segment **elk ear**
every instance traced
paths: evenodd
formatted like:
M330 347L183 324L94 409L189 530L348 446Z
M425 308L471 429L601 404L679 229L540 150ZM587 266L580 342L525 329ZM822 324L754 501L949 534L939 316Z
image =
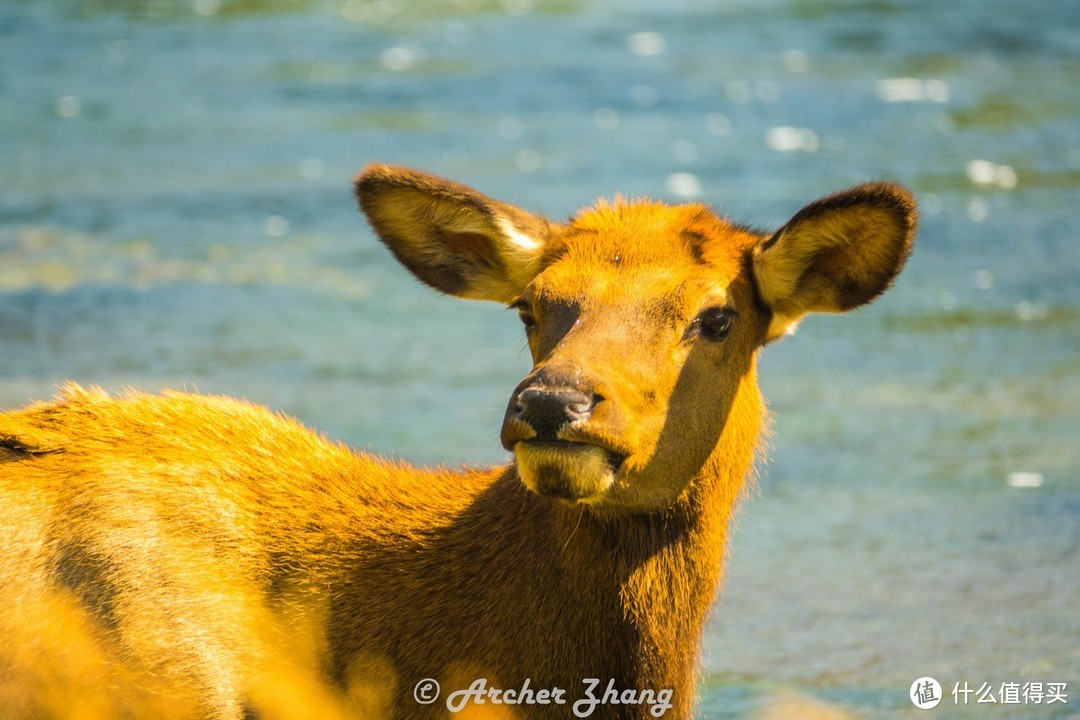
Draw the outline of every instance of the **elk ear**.
M509 302L517 298L538 272L544 244L553 231L547 220L487 197L466 186L412 169L373 164L359 174L354 184L360 206L379 237L401 263L419 279L439 291L461 297Z
M871 301L887 289L901 269L912 248L917 218L916 206L913 196L901 186L888 183L870 183L820 199L804 208L771 237L754 248L752 264L755 281L761 298L774 314L767 336L772 340L792 330L802 316L809 312L845 312Z

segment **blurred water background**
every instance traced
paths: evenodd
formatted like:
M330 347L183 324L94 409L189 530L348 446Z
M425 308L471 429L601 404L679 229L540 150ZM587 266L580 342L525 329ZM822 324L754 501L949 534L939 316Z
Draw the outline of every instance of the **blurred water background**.
M777 417L770 461L734 532L725 588L706 635L701 716L713 720L749 717L765 698L790 690L829 700L871 720L916 717L907 689L921 675L937 677L946 694L934 717L1080 718L1080 216L1080 3L1057 0L630 0L8 0L0 6L0 408L48 398L65 378L112 389L177 387L240 396L277 408L349 444L426 463L501 462L498 431L505 399L529 366L517 319L499 307L439 298L399 268L356 213L349 180L363 164L376 160L415 165L556 218L613 193L706 201L740 221L773 228L817 196L872 178L894 178L918 192L923 214L918 249L893 292L853 316L816 318L763 354L761 383ZM1002 703L1002 684L1068 682L1068 703ZM990 685L998 704L955 704L955 684Z

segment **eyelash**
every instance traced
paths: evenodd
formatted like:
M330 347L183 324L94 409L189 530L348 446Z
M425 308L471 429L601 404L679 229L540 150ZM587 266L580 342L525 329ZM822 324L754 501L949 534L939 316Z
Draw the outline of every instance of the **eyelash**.
M519 301L510 305L510 309L514 310L519 314L517 315L527 331L531 331L535 327L536 323L535 317L527 304L523 301Z

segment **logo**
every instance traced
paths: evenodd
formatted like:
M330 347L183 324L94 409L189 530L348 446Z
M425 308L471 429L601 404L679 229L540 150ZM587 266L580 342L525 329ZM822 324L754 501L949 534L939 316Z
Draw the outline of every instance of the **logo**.
M438 698L440 694L440 688L439 684L435 679L427 678L420 681L414 688L414 700L419 704L428 705L434 703Z
M935 707L941 702L942 696L942 689L938 681L931 677L920 677L912 684L909 692L909 696L915 706L921 709L930 709Z

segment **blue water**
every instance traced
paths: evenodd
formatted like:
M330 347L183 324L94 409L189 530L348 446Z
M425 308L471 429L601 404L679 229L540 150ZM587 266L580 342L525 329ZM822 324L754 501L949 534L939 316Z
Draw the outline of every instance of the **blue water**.
M710 720L767 716L771 698L794 691L875 720L915 717L907 687L919 676L935 676L947 693L933 717L1068 718L1080 713L1080 215L1080 4L1058 0L761 0L659 2L584 0L192 0L12 0L0 6L0 407L48 398L65 378L112 389L177 387L232 394L270 405L355 446L426 462L497 462L505 458L496 438L506 397L530 365L516 319L501 308L441 298L412 281L377 243L355 210L349 180L362 165L375 160L415 165L556 218L613 193L706 201L743 222L774 227L811 199L869 178L892 178L914 188L924 209L918 247L898 285L876 305L851 316L809 319L795 336L765 350L761 383L777 417L770 461L734 532L724 591L706 635L701 713ZM950 690L960 683L1067 682L1069 703L956 706Z

